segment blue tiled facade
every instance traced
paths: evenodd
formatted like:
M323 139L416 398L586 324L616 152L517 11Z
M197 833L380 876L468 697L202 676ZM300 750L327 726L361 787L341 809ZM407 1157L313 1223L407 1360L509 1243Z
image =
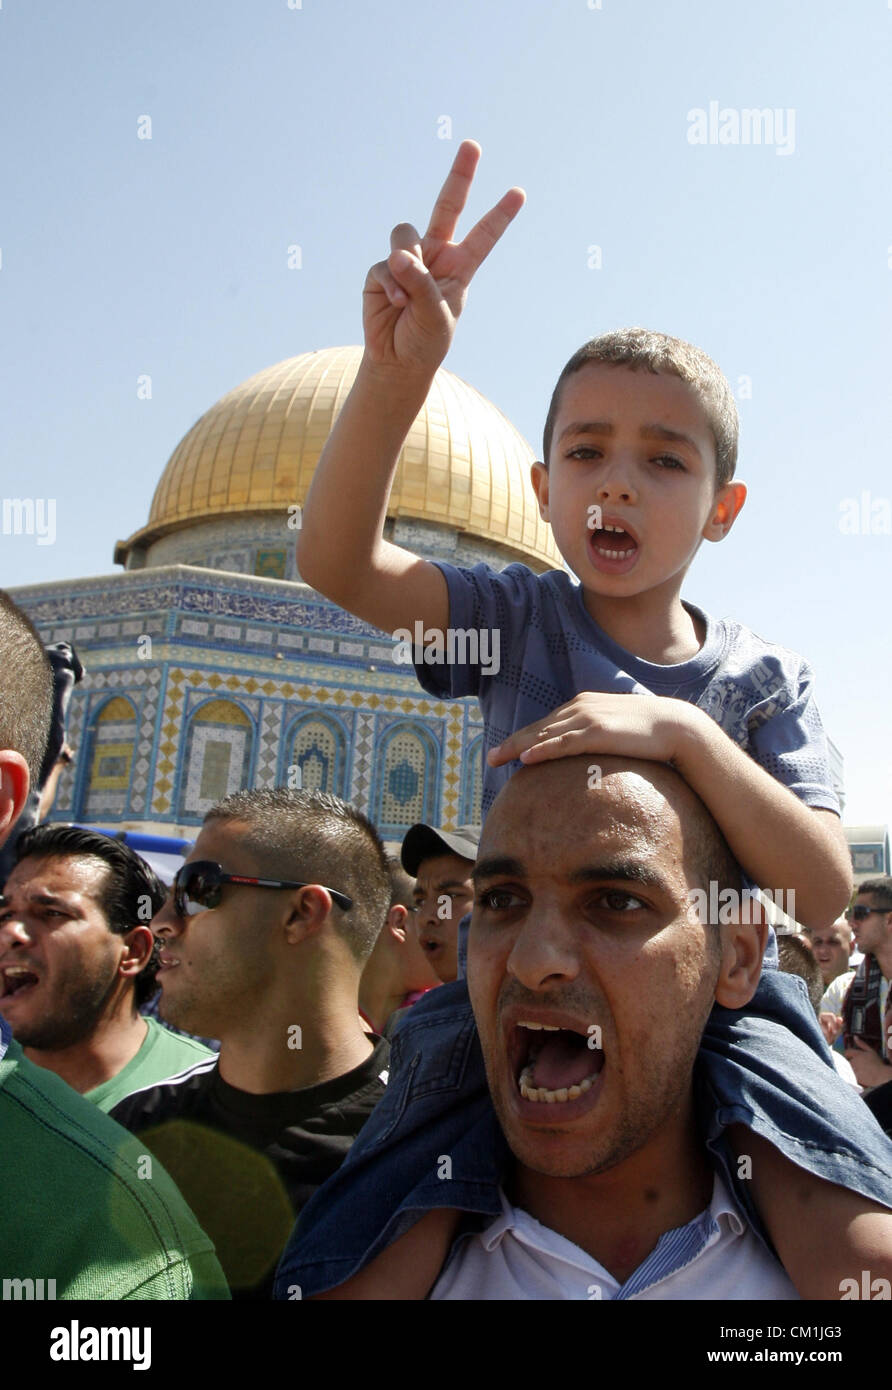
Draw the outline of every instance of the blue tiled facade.
M393 640L336 607L301 583L174 565L12 590L13 599L31 616L45 642L71 641L88 672L72 696L68 735L78 757L62 779L51 819L88 821L165 834L194 835L210 803L239 786L319 785L353 801L371 816L387 839L398 840L413 821L423 819L448 827L480 819L482 723L476 701L440 702L424 696L410 669L392 661Z

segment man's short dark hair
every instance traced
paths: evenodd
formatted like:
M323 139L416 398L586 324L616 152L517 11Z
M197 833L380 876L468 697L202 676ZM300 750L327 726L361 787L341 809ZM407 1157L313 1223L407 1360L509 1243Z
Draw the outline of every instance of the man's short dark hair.
M361 966L368 959L390 908L391 878L386 852L375 826L360 810L333 794L311 790L293 790L279 787L236 791L207 811L205 825L215 821L242 822L249 828L244 840L262 873L271 877L318 883L348 895L354 902L349 910L333 907L333 925Z
M855 896L868 895L879 900L878 905L884 910L892 911L892 876L880 876L872 879L864 880L856 886Z
M36 629L28 616L18 608L4 591L0 590L0 748L19 752L28 764L31 788L36 790L49 736L54 696L54 684L52 668Z
M391 892L390 907L401 905L411 910L414 906L413 892L415 885L415 879L408 874L396 856L388 856L388 862L391 878Z
M14 849L16 865L29 858L70 857L100 859L108 871L99 892L98 900L111 932L122 936L138 925L150 926L152 916L161 908L167 898L167 890L150 866L127 845L111 837L76 826L42 824L23 832L17 839ZM137 1009L155 994L159 947L157 941L148 962L134 980L134 1001Z
M777 940L779 967L784 972L798 975L803 978L808 989L809 999L816 1014L820 1013L820 1004L825 988L822 973L818 962L806 941L797 934L791 933L778 934Z

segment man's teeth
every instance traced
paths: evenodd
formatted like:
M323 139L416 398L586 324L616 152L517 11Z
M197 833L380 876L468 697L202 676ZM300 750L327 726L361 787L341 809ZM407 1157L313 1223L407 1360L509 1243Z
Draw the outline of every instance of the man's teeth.
M560 1027L556 1025L547 1025L542 1023L526 1021L520 1021L517 1026L536 1031L540 1030L545 1031L561 1031Z
M19 966L10 966L4 968L2 972L4 988L0 992L5 997L19 991L14 986L16 982L24 977L30 977L30 983L37 984L37 978L34 971L27 967Z
M553 1090L542 1087L535 1087L531 1085L533 1065L529 1064L522 1072L518 1080L518 1087L523 1098L532 1101L544 1101L548 1103L564 1102L577 1099L581 1095L588 1091L596 1079L597 1075L586 1077L580 1083L572 1085L568 1088L561 1088Z

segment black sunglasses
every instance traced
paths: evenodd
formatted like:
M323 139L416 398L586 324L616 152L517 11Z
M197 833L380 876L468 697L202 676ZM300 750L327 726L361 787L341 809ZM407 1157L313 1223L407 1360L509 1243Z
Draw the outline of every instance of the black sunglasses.
M860 921L875 913L881 915L888 914L892 909L888 908L881 908L877 909L863 904L859 904L854 906L848 911L846 915L849 920Z
M285 881L225 873L221 865L208 861L195 861L185 865L177 871L173 881L173 902L176 913L181 917L195 915L201 911L218 907L222 896L222 889L225 884L236 884L265 888L300 888L314 885L307 882ZM326 889L336 904L346 911L353 907L353 899L332 889Z

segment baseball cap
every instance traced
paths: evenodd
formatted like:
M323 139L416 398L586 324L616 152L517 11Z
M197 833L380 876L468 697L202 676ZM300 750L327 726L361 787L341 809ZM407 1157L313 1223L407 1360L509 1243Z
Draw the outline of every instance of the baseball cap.
M401 848L401 863L406 872L415 878L424 859L451 853L472 861L476 861L481 830L479 826L465 825L448 832L420 822L411 827L404 838Z

